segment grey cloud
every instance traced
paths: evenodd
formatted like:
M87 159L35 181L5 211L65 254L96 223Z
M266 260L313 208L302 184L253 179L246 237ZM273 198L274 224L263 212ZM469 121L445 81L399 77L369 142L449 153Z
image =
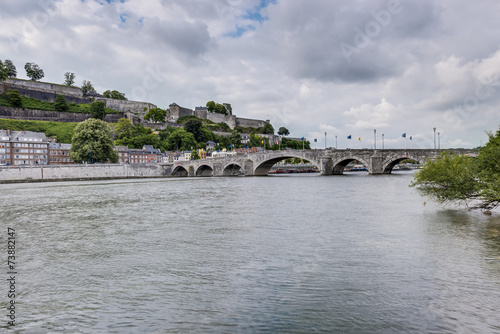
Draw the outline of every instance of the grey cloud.
M146 35L143 37L150 39L168 49L173 49L190 56L198 56L206 53L215 42L212 39L208 31L207 25L201 22L174 21L164 21L157 18L146 19L143 31L141 33Z

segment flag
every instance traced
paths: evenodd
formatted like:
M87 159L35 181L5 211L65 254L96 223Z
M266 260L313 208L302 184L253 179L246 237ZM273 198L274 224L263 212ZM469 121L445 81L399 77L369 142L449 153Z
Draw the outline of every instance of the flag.
M261 144L265 143L263 142L265 141L261 140Z
M279 145L279 143L280 142L276 141L276 145Z
M315 137L314 142L317 142L317 139Z
M305 138L303 137L301 139L303 142Z
M406 138L406 133L403 133L402 136L404 138Z
M361 137L358 137L358 140L361 141Z
M409 139L412 140L412 136L410 136Z
M346 137L348 138L346 139L352 139L352 136L350 135Z
M229 147L230 148L233 146L230 144Z

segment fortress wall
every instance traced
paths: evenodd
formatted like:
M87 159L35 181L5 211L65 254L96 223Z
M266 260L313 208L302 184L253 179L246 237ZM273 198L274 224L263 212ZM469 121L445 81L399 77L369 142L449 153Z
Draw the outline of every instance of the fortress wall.
M31 87L23 81L18 80L13 83L9 82L0 83L0 93L6 93L12 89L17 89L21 95L43 101L51 102L55 102L56 95L63 95L68 103L90 103L92 99L83 97L80 89L75 87L71 87L54 85L42 83L42 85L36 85L40 83L36 82L26 82L29 83L33 83L35 87ZM56 86L57 90L51 89L45 89L51 86ZM80 92L80 95L73 94L75 89ZM17 84L19 83L24 83L21 85Z
M0 106L0 118L24 120L52 121L55 122L80 122L92 117L90 114L50 111L27 109ZM117 123L120 118L126 118L125 114L121 113L119 114L109 114L105 116L105 121L111 123Z
M78 97L83 97L83 93L81 88L77 87L61 85L50 83L41 82L29 80L25 80L13 78L8 78L5 82L11 85L28 89L42 90L49 91L53 92L59 95L70 95Z
M0 183L17 182L48 181L81 180L106 179L147 177L161 177L169 174L169 170L160 165L152 164L97 164L92 165L56 165L34 166L5 166L0 167Z
M152 108L157 108L157 106L153 104L146 102L133 101L125 100L112 99L101 97L95 97L95 101L103 101L106 107L123 112L130 112L140 116L141 120L145 114Z
M253 119L241 118L237 117L236 120L236 126L247 127L252 127L256 128L263 127L268 123L266 121Z

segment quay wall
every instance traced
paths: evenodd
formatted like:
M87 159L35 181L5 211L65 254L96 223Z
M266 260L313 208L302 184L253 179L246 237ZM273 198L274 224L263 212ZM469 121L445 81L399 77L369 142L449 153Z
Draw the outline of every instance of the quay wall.
M87 180L108 179L137 178L143 178L164 177L170 175L170 167L154 164L100 164L96 165L54 165L32 166L0 166L0 183L27 182L54 181Z

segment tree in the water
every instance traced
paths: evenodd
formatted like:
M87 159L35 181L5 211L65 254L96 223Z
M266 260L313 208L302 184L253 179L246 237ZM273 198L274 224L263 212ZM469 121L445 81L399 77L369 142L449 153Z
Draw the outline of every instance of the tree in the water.
M415 174L414 179L410 186L416 187L424 194L436 199L440 203L444 204L451 203L456 203L464 205L470 209L477 209L490 210L500 205L500 130L495 133L488 133L489 139L488 143L480 149L477 157L444 153L433 161L429 160L420 171Z

